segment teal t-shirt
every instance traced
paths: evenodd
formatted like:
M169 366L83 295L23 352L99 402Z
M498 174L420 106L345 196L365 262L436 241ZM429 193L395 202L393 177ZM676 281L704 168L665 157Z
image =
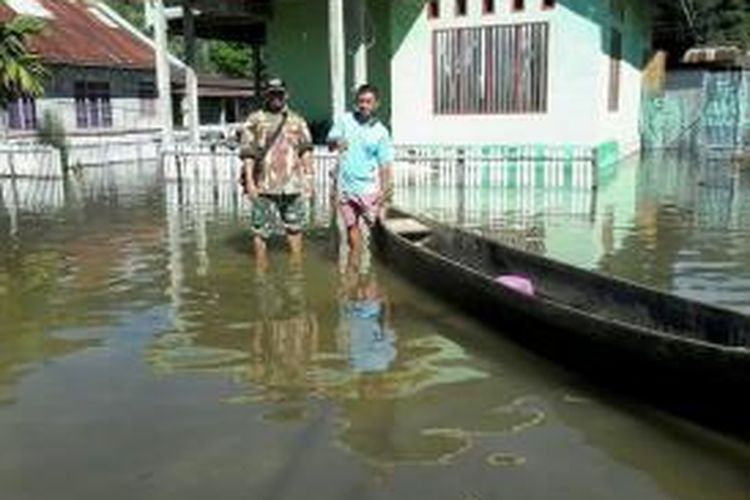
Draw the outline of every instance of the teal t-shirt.
M335 121L328 135L328 142L343 140L347 142L347 150L342 154L338 174L338 187L341 193L356 195L366 195L375 193L378 188L379 179L378 175L379 169L393 162L394 152L389 132L383 124L375 118L363 123L357 120L354 113L348 113Z

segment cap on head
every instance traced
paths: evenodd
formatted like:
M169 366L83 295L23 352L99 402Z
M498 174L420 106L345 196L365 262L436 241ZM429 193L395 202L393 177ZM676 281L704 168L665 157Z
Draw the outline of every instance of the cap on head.
M264 91L266 94L277 93L286 93L286 86L284 81L280 78L276 77L272 77L267 79L265 83L265 87Z

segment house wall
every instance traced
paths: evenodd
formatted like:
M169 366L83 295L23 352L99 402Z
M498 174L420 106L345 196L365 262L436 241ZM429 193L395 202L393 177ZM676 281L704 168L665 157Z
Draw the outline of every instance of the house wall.
M154 100L152 113L144 112L138 92L140 82L154 82L154 72L122 69L58 66L50 68L50 78L45 87L45 95L36 101L37 122L40 127L45 119L45 114L55 115L61 120L67 134L71 136L82 135L119 134L133 132L150 132L159 129L159 121ZM82 80L101 82L109 82L112 113L112 126L99 128L78 128L76 118L75 83ZM8 131L10 138L34 135L36 132L20 131Z
M328 0L306 0L304 9L296 2L275 2L274 15L268 26L268 42L266 48L266 60L268 72L285 80L290 90L290 106L301 113L310 121L317 122L328 120L330 113L330 91L328 35Z
M496 13L489 15L482 14L482 0L467 0L468 15L458 19L454 14L454 0L441 0L441 18L433 21L427 18L424 0L367 0L369 9L368 63L369 79L382 89L381 117L392 129L395 141L404 144L452 145L523 144L600 146L602 161L613 160L640 148L639 126L642 88L642 72L647 60L650 44L648 7L639 0L625 1L625 21L617 20L610 12L610 2L585 0L559 0L553 10L542 9L542 0L526 0L525 12L511 12L511 0L496 0ZM540 22L550 23L548 112L537 114L471 115L437 115L433 112L432 31L441 28ZM291 89L291 105L323 128L330 119L330 93L327 0L312 0L304 11L286 3L278 3L268 30L267 62L269 71L286 79ZM609 57L610 30L614 26L621 30L623 38L619 111L608 111ZM352 73L355 36L351 22L347 22L347 88L353 91ZM350 10L352 2L345 2L345 7Z
M392 125L395 138L400 143L435 144L546 144L550 145L614 143L616 148L624 152L637 149L639 142L638 126L641 94L641 71L649 44L648 19L635 8L633 2L627 2L625 23L620 25L613 20L609 10L609 2L592 2L588 0L561 0L552 10L543 10L540 0L527 0L525 12L511 12L511 0L496 0L496 13L488 15L483 14L481 0L467 0L468 16L457 18L454 14L454 1L440 0L440 19L428 19L421 0L401 0L398 8L402 10L422 10L418 17L392 15L392 29L394 33L407 32L393 40L392 77ZM432 33L435 29L532 22L550 22L548 112L539 114L493 115L434 115L432 108ZM621 67L621 98L619 112L608 112L609 32L612 24L619 25L623 30L624 57Z
M294 3L280 2L276 4L273 18L268 27L268 43L266 47L266 60L268 73L284 78L289 88L291 106L302 113L313 125L325 128L330 125L331 117L330 74L328 35L328 0L308 0L304 10ZM381 94L381 105L380 116L386 123L390 123L391 65L391 2L380 0L366 0L368 5L368 22L366 38L370 47L368 55L368 80L379 87ZM354 2L345 1L346 51L346 86L349 99L353 99L354 89L353 69L354 65L354 54L358 37L353 28Z

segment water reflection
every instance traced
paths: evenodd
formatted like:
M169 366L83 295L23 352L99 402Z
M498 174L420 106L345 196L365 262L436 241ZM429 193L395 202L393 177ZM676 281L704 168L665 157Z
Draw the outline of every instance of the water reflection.
M469 227L524 250L541 253L581 267L597 270L693 298L750 313L750 171L740 170L728 159L691 157L668 154L661 154L632 159L621 165L596 191L576 189L494 188L467 188L463 194L437 186L405 189L399 193L398 203L404 207L444 221Z
M117 305L129 304L136 309L154 295L153 285L158 279L159 255L152 252L162 241L159 220L138 206L154 187L153 167L141 166L118 174L108 173L103 169L86 170L68 178L25 178L0 180L0 229L6 236L0 237L0 401L14 400L14 386L22 376L33 372L51 360L80 351L100 343L101 333L105 327L117 322ZM145 170L152 174L140 176L136 190L122 180ZM127 221L113 217L115 210L127 210Z
M409 308L399 316L393 311L411 306L389 298L389 286L374 268L370 273L337 275L335 261L320 259L320 247L309 243L308 254L301 264L288 259L284 253L273 254L267 271L259 272L246 255L244 269L222 270L207 283L195 273L186 274L181 297L181 330L161 334L150 346L146 357L153 369L162 374L197 373L227 374L237 386L236 393L222 398L225 404L263 406L263 420L271 424L302 425L320 412L320 403L336 405L341 423L334 441L366 461L381 464L412 463L445 463L471 448L476 437L489 433L520 432L524 427L541 424L539 404L525 399L522 388L510 388L478 367L462 348L433 327L427 319L416 320ZM231 290L244 284L248 290L241 303L212 301L208 297L230 297ZM462 399L461 409L451 402Z
M345 349L349 352L349 358L353 371L360 373L370 373L387 371L397 356L395 331L390 327L389 309L384 290L378 285L375 270L363 275L355 272L343 274L341 288L340 336Z

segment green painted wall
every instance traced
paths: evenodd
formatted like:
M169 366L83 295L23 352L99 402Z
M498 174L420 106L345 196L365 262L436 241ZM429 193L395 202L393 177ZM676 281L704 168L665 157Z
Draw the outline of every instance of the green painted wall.
M266 60L269 72L285 79L290 89L292 107L303 114L311 122L327 121L330 113L328 35L328 21L327 0L306 0L303 9L298 2L276 2L273 19L268 26L268 43L266 49Z
M266 58L269 73L283 77L289 85L291 94L291 105L313 123L329 122L331 117L329 49L328 42L328 11L327 0L307 0L305 8L301 10L296 3L278 2L273 19L268 26L268 44L266 48ZM370 48L368 55L368 72L371 82L381 89L381 118L388 124L390 120L391 57L392 53L391 4L390 0L368 0L368 29ZM348 36L346 54L348 99L353 100L354 87L352 71L353 65L354 41ZM351 3L345 2L345 6L351 8Z
M373 32L372 45L368 55L368 74L370 82L376 85L381 90L381 108L379 113L381 118L386 124L390 124L391 96L391 57L393 52L391 46L391 22L394 8L389 0L368 0L368 6Z

